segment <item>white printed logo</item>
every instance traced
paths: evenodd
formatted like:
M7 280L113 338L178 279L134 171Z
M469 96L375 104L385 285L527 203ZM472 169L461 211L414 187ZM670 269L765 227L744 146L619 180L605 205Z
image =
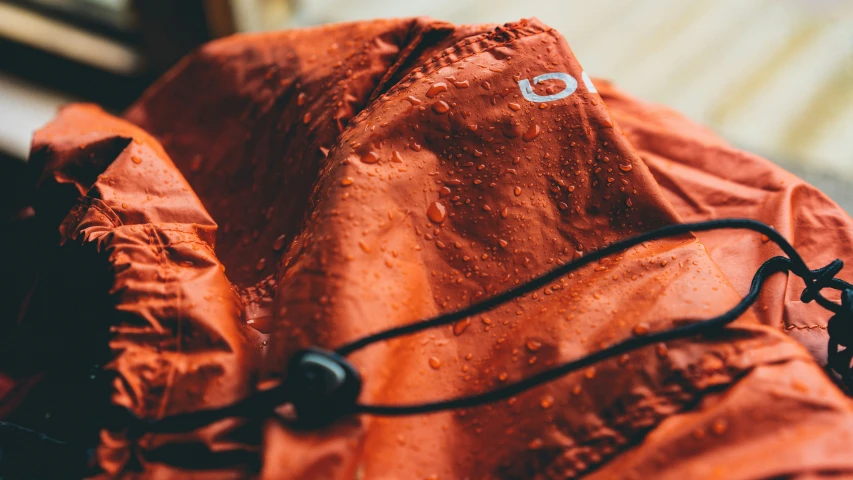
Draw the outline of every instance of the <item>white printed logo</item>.
M582 73L582 80L585 86L590 93L597 93L597 90L591 80L587 73L584 70Z
M534 92L529 80L523 79L518 82L521 92L524 98L529 101L539 103L549 102L559 100L567 97L576 91L578 84L577 80L569 74L561 72L553 72L540 75L533 78L533 84L539 84L548 80L560 80L565 84L565 88L561 91L557 93L549 95L539 95ZM596 90L585 71L582 75L583 82L588 91L596 94Z

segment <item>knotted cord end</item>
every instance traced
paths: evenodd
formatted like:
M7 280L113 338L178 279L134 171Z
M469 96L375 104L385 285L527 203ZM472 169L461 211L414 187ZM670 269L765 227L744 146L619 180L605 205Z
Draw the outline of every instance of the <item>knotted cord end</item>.
M828 349L828 366L840 376L843 384L849 391L853 391L853 288L844 288L841 295L841 308L828 320L827 331L829 336Z
M792 272L803 278L807 285L801 295L801 301L804 303L809 303L814 300L819 296L822 289L829 287L835 279L835 275L839 273L843 267L843 263L840 259L836 259L823 267L802 273L794 271Z
M853 285L834 277L843 269L843 262L837 258L824 267L809 271L804 275L794 272L804 279L806 286L801 295L801 301L807 303L816 300L823 306L833 311L833 316L827 321L828 347L827 366L833 371L840 376L841 382L849 391L853 391ZM830 302L822 296L821 291L825 288L831 288L841 291L841 301L840 305Z

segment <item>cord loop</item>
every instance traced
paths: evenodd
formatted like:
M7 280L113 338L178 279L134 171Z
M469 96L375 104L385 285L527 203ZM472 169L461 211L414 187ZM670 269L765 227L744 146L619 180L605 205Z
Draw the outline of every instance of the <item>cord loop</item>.
M817 269L800 273L793 269L791 272L801 277L807 283L805 288L801 295L801 301L804 303L809 303L817 298L822 289L830 287L835 279L835 275L839 273L843 267L843 261L836 259L825 266Z

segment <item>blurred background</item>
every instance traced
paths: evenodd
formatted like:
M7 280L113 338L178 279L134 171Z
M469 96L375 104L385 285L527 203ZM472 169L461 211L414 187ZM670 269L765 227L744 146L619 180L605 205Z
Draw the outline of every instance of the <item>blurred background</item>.
M769 158L823 189L849 212L853 212L853 0L386 0L0 0L0 173L19 166L26 157L32 132L51 119L58 106L73 101L92 101L119 113L154 79L200 43L237 32L271 30L369 18L425 15L458 23L503 23L534 15L562 32L589 74L607 78L637 96L672 107L715 130L737 146Z

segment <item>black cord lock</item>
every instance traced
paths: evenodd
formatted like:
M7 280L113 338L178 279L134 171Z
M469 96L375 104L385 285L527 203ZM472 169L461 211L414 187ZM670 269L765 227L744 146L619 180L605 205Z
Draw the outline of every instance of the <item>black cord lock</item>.
M310 348L297 352L289 362L283 387L296 414L292 426L302 429L313 429L329 425L341 417L353 413L362 384L360 376L355 368L343 357L330 351L316 348Z

